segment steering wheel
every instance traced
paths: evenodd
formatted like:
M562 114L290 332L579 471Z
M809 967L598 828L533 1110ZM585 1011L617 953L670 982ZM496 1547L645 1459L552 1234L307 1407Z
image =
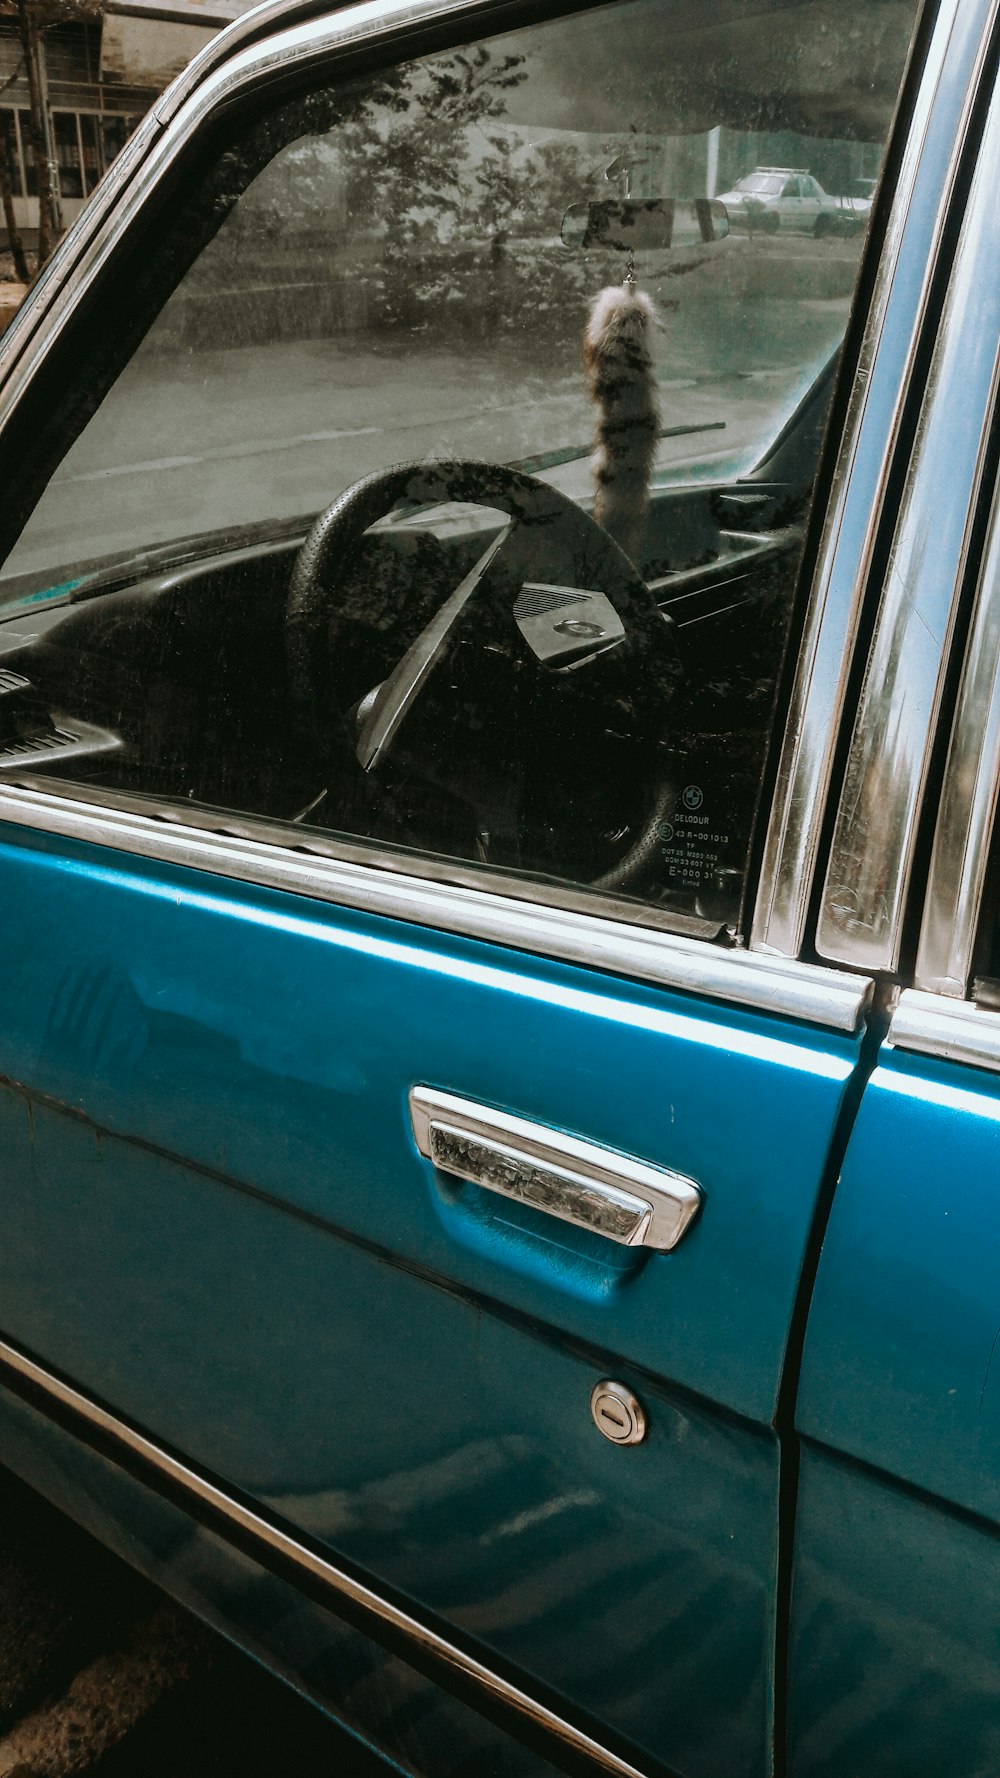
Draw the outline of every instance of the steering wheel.
M539 784L541 772L608 777L621 783L619 807L602 810L619 829L620 800L635 802L636 772L645 780L643 817L626 825L627 850L590 882L607 890L633 888L654 864L659 830L673 810L674 775L667 747L665 716L680 674L673 631L632 562L590 515L567 496L527 473L495 464L462 460L397 466L363 477L348 488L317 518L296 560L285 614L288 674L303 738L326 786L361 776L369 809L391 799L392 766L419 753L422 765L449 725L457 730L474 701L460 687L491 673L495 740L515 729L520 738L519 769ZM338 653L346 644L341 616L346 591L364 572L364 535L375 522L401 505L435 505L466 502L507 514L508 524L484 529L489 544L383 678L347 709L338 688ZM471 769L476 739L463 731L450 754L451 788L473 806L495 772ZM565 874L558 860L531 866Z

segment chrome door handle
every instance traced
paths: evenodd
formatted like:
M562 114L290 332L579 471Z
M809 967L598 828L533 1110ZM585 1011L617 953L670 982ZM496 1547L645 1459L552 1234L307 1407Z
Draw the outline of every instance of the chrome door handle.
M442 1171L625 1245L668 1251L677 1246L701 1204L701 1187L690 1178L522 1118L422 1086L414 1086L409 1095L412 1126L418 1150Z

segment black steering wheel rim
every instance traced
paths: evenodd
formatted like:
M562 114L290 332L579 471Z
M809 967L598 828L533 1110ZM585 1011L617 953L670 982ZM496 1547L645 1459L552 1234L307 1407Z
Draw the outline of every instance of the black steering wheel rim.
M324 678L325 625L335 611L337 577L350 569L350 552L358 547L367 529L405 499L415 505L461 502L495 507L517 520L531 524L562 513L599 533L604 547L618 558L620 569L634 580L641 580L634 565L617 544L577 502L524 471L484 461L459 459L404 463L371 473L347 487L315 521L296 559L286 607L286 640L288 671L293 697L315 741L323 737L328 711L316 708Z
M654 599L633 562L590 513L565 494L524 471L485 461L461 459L404 463L371 473L347 487L315 521L296 559L286 607L287 672L302 734L324 768L352 753L352 741L342 717L331 722L329 624L336 614L338 582L351 576L354 556L371 525L405 501L416 506L460 502L495 508L526 525L560 517L595 533L603 555L623 584L655 613ZM626 893L651 868L660 827L676 790L672 782L659 781L651 797L651 809L638 838L618 865L595 880L597 886Z

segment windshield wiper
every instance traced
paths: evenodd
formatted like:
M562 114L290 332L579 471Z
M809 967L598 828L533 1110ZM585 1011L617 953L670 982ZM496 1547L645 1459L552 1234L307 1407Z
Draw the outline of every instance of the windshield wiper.
M310 513L278 519L267 519L192 535L136 549L125 549L103 558L91 558L72 566L71 577L47 585L44 571L32 570L4 579L2 600L5 618L26 605L78 603L158 575L183 569L186 565L268 543L278 547L306 536L316 514ZM507 466L528 474L538 474L590 456L592 444L564 447L510 462ZM665 439L726 429L724 419L662 428L658 437ZM405 519L428 504L423 502L396 507L394 517Z
M593 442L583 446L569 446L509 462L507 467L529 474L537 474L590 456L594 450ZM723 420L662 428L658 436L663 439L725 429L727 423Z

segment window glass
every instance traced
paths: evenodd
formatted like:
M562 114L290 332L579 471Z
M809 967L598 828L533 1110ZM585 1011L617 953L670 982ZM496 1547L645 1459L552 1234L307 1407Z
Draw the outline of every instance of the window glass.
M79 117L79 123L83 148L83 164L85 188L88 195L95 187L101 175L99 119L96 115L83 113Z
M105 165L109 165L121 151L135 126L136 120L120 116L106 115L100 119Z
M31 145L31 124L30 113L25 109L20 109L17 113L17 117L23 150L24 164L24 174L27 186L27 195L37 198L37 172Z
M14 110L0 110L0 133L11 185L12 195L19 198L24 194L16 132Z
M79 198L84 195L83 178L79 143L77 133L77 119L75 113L55 112L53 116L54 134L60 191L62 196L68 198Z
M198 179L141 277L160 290L144 340L65 454L0 575L0 652L25 684L0 701L0 772L38 771L168 803L258 815L302 828L637 900L671 918L738 924L763 767L836 358L859 272L861 229L786 227L776 208L746 226L745 193L783 188L782 166L810 166L824 183L860 175L882 154L912 27L914 6L857 7L851 27L817 51L818 0L783 5L782 51L742 15L672 0L630 0L313 91L258 115ZM95 401L84 365L78 411ZM335 501L323 534L302 540Z

